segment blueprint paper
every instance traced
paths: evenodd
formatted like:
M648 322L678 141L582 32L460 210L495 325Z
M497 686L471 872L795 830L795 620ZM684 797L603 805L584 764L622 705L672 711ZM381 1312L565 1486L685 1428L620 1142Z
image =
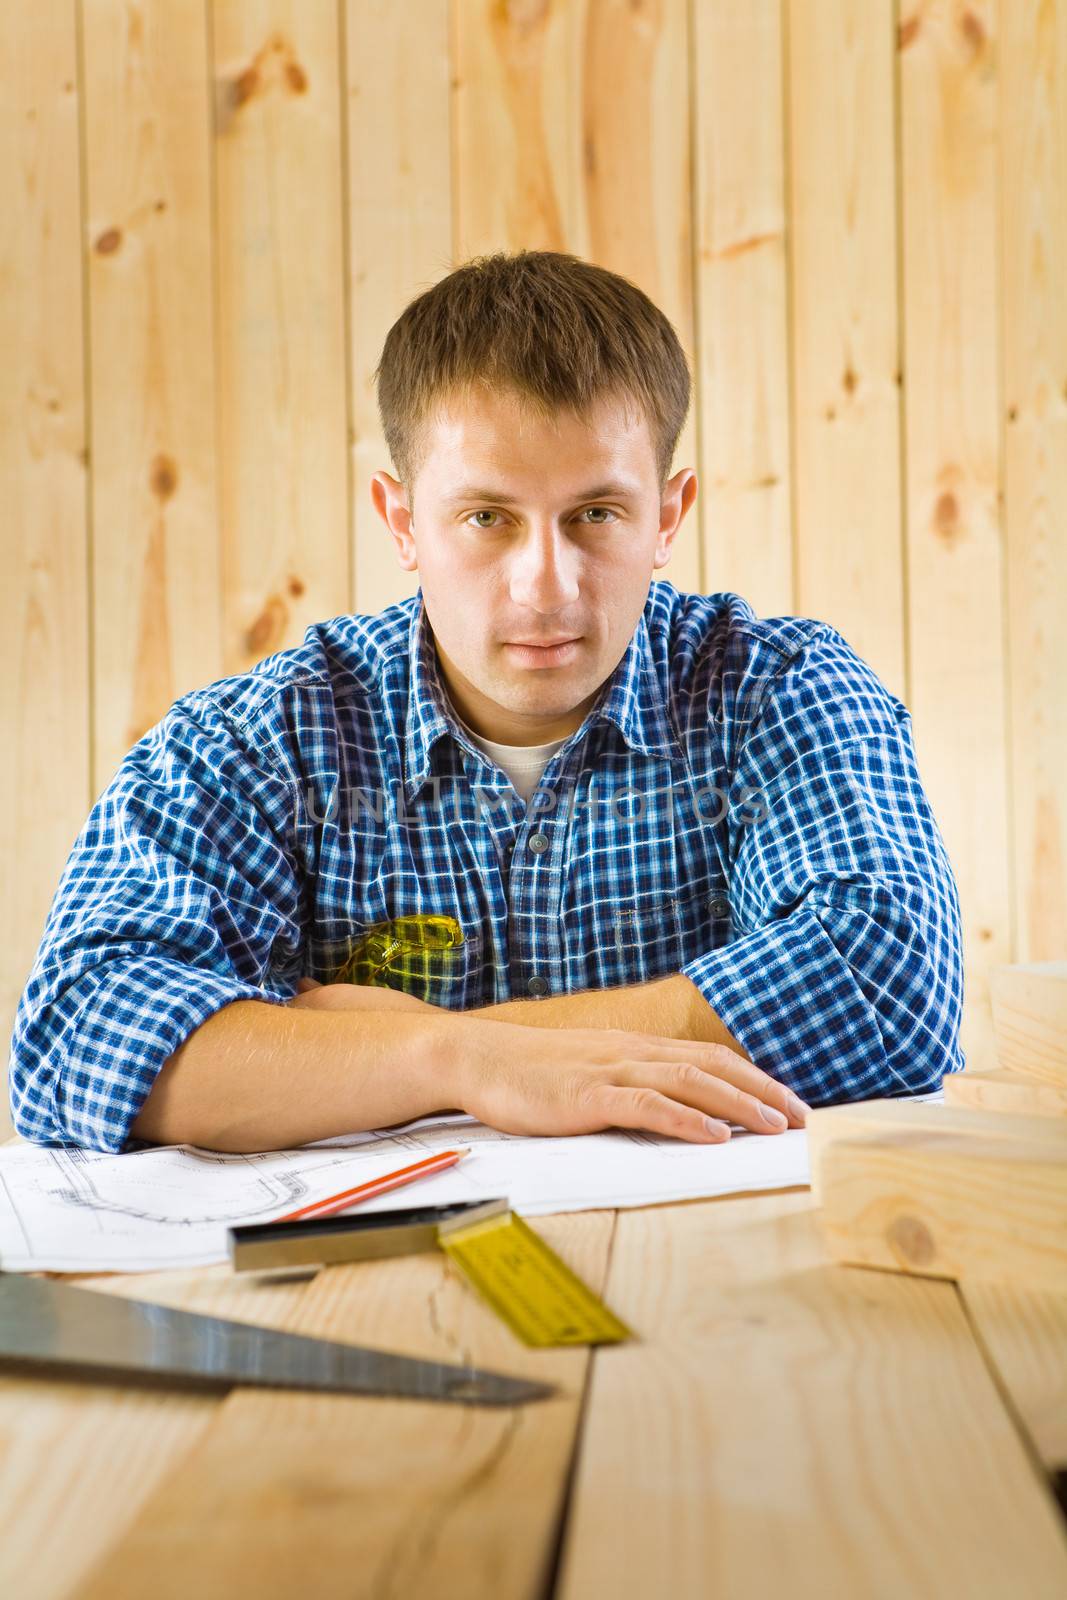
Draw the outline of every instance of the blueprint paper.
M625 1208L809 1184L807 1136L803 1128L762 1136L734 1127L728 1143L704 1146L628 1129L561 1138L504 1135L464 1115L427 1117L392 1129L358 1133L296 1149L264 1154L223 1154L181 1144L115 1155L75 1147L8 1146L0 1150L0 1269L10 1271L147 1271L215 1264L227 1260L226 1229L232 1225L267 1221L444 1149L466 1146L470 1151L456 1167L358 1205L360 1213L503 1196L524 1217L600 1208ZM943 1100L941 1090L915 1100Z

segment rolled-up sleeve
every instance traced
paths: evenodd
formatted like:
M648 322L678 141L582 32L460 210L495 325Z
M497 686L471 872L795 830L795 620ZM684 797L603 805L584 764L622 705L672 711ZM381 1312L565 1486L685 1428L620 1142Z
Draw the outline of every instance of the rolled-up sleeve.
M804 651L769 678L739 746L732 780L729 835L732 942L701 955L682 968L756 1064L814 1105L927 1091L965 1064L959 1038L963 998L962 928L958 892L946 850L917 770L909 712L835 630L825 624Z
M162 1065L195 1029L223 1006L240 998L283 1003L294 991L301 935L301 881L293 853L293 789L257 757L207 694L186 696L130 751L94 807L73 846L48 913L42 941L16 1013L10 1068L11 1111L17 1132L38 1143L71 1142L106 1151L120 1151Z

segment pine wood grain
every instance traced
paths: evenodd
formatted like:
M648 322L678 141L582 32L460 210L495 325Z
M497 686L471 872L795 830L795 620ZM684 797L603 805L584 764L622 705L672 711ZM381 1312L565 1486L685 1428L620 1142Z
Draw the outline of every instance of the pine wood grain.
M794 520L796 545L795 610L831 622L896 695L906 699L901 528L899 333L895 191L894 42L891 0L827 0L815 10L803 0L788 0L787 15L787 138L790 164L791 324L793 375Z
M82 31L85 93L83 155L86 176L88 321L94 458L91 480L93 522L94 790L102 789L129 748L166 713L176 696L222 675L216 440L211 111L206 14L199 0L165 0L159 4L104 0L84 10Z
M218 457L223 541L222 591L225 672L240 672L277 649L301 643L306 625L347 611L350 596L345 369L345 317L338 10L333 0L235 0L212 8L217 218Z
M386 334L409 301L452 270L452 201L450 143L449 0L424 0L417 13L418 48L412 49L412 13L389 0L344 0L346 179L346 221L348 244L348 331L351 384L349 451L352 500L354 610L371 613L415 593L420 577L397 566L392 539L371 501L370 478L379 469L398 475L382 437L373 375Z
M830 1139L819 1154L820 1229L831 1255L839 1261L937 1277L994 1279L1067 1293L1067 1149L1063 1140L895 1129L872 1137ZM1049 1130L1063 1125L1047 1118Z
M999 59L1002 129L1000 148L1004 450L1004 555L1007 586L1008 692L1013 809L1015 961L1062 960L1067 952L1067 630L1062 625L1067 599L1067 298L1063 292L1067 267L1067 3L1057 0L1039 5L1002 5Z
M1067 1123L1039 1115L1011 1116L996 1111L948 1104L922 1104L903 1099L883 1099L816 1109L809 1113L806 1125L813 1199L819 1201L822 1158L828 1144L837 1138L878 1138L890 1132L923 1132L981 1139L1030 1140L1048 1147L1050 1153L1060 1152L1067 1161Z
M439 1252L324 1270L303 1297L289 1325L298 1331L378 1345L418 1356L477 1364L558 1384L559 1395L518 1408L484 1408L359 1397L236 1391L226 1400L194 1450L143 1506L137 1520L76 1593L79 1600L132 1600L150 1591L159 1600L194 1593L203 1600L254 1592L261 1600L324 1597L493 1596L493 1600L541 1596L552 1553L555 1526L562 1504L589 1352L584 1349L529 1351L466 1289ZM610 1212L537 1219L548 1241L592 1287L602 1289L612 1232Z
M133 1521L140 1508L197 1439L222 1402L214 1396L104 1384L3 1377L0 1381L0 1592L40 1600L60 1600ZM227 1266L191 1272L69 1278L81 1286L217 1316L243 1316L267 1326L283 1326L308 1285L304 1282L275 1283L250 1293L248 1284L235 1279Z
M741 7L728 0L707 0L692 7L692 80L694 256L697 334L695 379L700 439L700 499L706 591L732 590L749 600L758 616L794 612L786 197L787 150L784 141L782 6L775 0L751 0Z
M1010 898L1006 678L1003 633L989 621L1002 615L1005 600L1000 548L1001 400L997 311L997 147L1000 107L996 60L997 5L991 0L960 6L952 0L905 0L899 18L900 233L907 598L909 697L919 766L957 878L961 901L968 998L961 1039L969 1067L994 1067L989 1014L989 975L992 965L1011 959L1011 924L1002 913Z
M1036 1080L1058 1090L1067 1089L1067 960L1003 966L992 973L992 1012L997 1056L1001 1068L1022 1073L1029 1080Z
M1037 1476L977 1348L953 1285L827 1264L807 1194L790 1193L620 1214L607 1289L609 1301L645 1341L596 1357L556 1600L664 1595L683 1600L722 1594L736 1600L788 1594L793 1599L969 1596L975 1600L1054 1599L1067 1581L1067 1536L1046 1484Z
M1060 1087L1031 1078L1013 1069L998 1069L987 1072L973 1072L968 1068L961 1072L948 1075L944 1082L945 1106L967 1107L1029 1117L1036 1115L1067 1117L1067 1085Z
M0 833L5 854L0 879L0 1038L9 1041L18 998L28 977L54 887L90 800L87 480L88 456L84 385L83 313L79 239L82 222L78 175L79 85L75 17L64 0L46 0L34 9L32 27L19 8L0 7L0 214L0 506L0 723L5 746L0 772ZM0 1100L0 1137L9 1127L6 1094Z
M1067 1293L1028 1289L1015 1284L965 1279L959 1284L961 1297L979 1337L991 1357L1003 1385L1022 1421L1041 1461L1049 1472L1067 1472Z

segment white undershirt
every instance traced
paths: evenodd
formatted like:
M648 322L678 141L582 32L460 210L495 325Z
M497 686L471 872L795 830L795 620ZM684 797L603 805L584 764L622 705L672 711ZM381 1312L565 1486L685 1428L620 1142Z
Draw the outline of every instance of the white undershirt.
M514 787L527 804L530 800L548 763L556 752L565 742L565 738L539 745L514 746L487 740L473 730L456 712L457 718L473 742L504 770Z

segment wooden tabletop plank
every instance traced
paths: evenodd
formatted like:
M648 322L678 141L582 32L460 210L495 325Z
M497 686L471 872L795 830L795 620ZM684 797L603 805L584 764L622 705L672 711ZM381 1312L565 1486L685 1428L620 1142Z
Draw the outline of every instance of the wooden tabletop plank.
M976 1343L954 1284L827 1263L807 1193L792 1193L621 1213L613 1248L608 1300L644 1341L597 1353L562 1556L558 1598L728 1595L733 1600L787 1592L793 1600L908 1595L910 1600L964 1593L972 1600L1056 1597L1067 1591L1067 1537L1046 1480L1025 1448Z
M214 1396L100 1383L9 1377L0 1379L0 1594L60 1600L133 1521L142 1505L200 1435L222 1402ZM252 1301L246 1285L235 1279L227 1266L194 1271L68 1279L86 1286L217 1316L241 1316L272 1326L284 1325L307 1286L305 1282L273 1283Z
M1049 1473L1067 1473L1067 1294L1029 1289L1007 1283L964 1281L959 1286L968 1313L1008 1395L1040 1458Z
M125 1536L115 1543L77 1593L79 1600L138 1600L195 1595L200 1600L249 1592L264 1600L410 1596L415 1593L492 1600L542 1595L567 1481L589 1355L586 1349L528 1351L461 1281L442 1254L429 1254L326 1269L309 1286L288 1325L297 1331L389 1348L411 1355L483 1366L556 1384L558 1395L518 1408L488 1408L405 1400L246 1390L233 1391L174 1473L158 1483ZM589 1212L538 1220L536 1227L586 1281L599 1291L605 1278L613 1224L611 1212Z

